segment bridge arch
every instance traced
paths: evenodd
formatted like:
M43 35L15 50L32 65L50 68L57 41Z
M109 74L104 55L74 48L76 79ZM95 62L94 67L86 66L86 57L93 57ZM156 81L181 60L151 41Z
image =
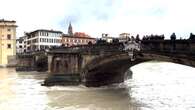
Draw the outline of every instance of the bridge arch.
M121 54L109 55L95 58L87 64L86 65L81 75L82 77L82 82L87 86L100 86L115 83L120 83L124 81L125 73L129 68L137 64L145 62L154 60L157 61L171 62L174 63L186 65L190 66L195 67L195 61L188 57L182 57L174 55L174 58L172 55L160 54L162 55L151 53L137 53L134 61L132 61L130 55L129 57L128 53L119 53Z
M126 51L126 53L122 52L124 53L117 53L119 54L101 56L93 59L89 62L86 65L81 73L82 81L86 86L100 86L115 83L120 83L124 81L125 72L133 65L135 65L143 61L144 60L138 60L132 61L131 56L130 57Z
M169 54L163 53L165 54L161 53L159 53L155 52L157 53L147 52L142 52L141 54L137 56L137 59L145 61L150 61L154 60L157 61L170 62L178 64L180 64L188 66L195 67L195 58L190 55L182 54L173 53Z

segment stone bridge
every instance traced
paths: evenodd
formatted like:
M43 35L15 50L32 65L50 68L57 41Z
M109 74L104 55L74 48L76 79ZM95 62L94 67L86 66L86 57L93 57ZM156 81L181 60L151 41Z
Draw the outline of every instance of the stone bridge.
M153 60L172 62L186 65L195 67L195 41L181 40L174 41L166 40L153 41L149 41L141 41L139 45L141 50L137 49L135 47L125 48L129 46L121 43L111 44L104 44L94 45L80 46L63 48L59 48L53 49L48 52L48 69L50 76L55 75L61 75L59 76L68 75L76 75L80 77L79 81L87 86L100 86L115 83L119 83L124 81L125 73L130 67L142 62Z

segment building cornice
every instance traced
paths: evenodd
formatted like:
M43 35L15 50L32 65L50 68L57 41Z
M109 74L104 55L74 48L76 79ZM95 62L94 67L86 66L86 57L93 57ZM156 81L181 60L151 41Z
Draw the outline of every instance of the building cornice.
M8 24L2 25L0 23L0 27L19 27L16 25L6 25Z
M41 29L38 29L36 30L28 33L30 34L38 32L50 32L63 34L63 32L54 30Z
M70 38L75 39L73 38L84 39L94 39L96 38L86 37L80 37L67 35L63 35L62 38L65 37L66 38Z

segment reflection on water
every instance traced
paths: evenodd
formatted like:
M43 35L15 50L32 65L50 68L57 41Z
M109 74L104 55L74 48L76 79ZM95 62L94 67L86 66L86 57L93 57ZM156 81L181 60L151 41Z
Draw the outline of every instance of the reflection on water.
M125 83L117 85L107 86L99 88L89 88L82 86L72 86L64 87L60 86L48 87L40 86L43 80L47 74L34 72L18 73L13 69L9 69L3 68L0 69L0 110L161 110L169 109L174 110L195 109L195 85L194 81L195 77L195 69L190 67L169 63L160 63L148 62L150 63L145 63L132 67L133 73L133 78L126 81Z
M49 97L50 101L49 106L53 107L57 107L62 108L67 107L67 109L71 109L88 110L111 110L129 110L127 109L133 108L133 106L131 107L131 103L130 105L131 100L127 90L125 88L109 89L89 89L81 87L78 89L77 87L77 90L67 90L51 91L47 92L47 94ZM136 108L135 106L134 108Z

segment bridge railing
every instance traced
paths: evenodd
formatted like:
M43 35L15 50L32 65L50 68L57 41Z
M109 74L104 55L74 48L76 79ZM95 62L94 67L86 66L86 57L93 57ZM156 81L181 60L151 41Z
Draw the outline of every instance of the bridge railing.
M119 52L120 51L124 51L123 48L124 50L124 45L121 43L117 43L113 44L103 44L87 45L74 46L70 47L61 47L49 50L48 54L49 53L55 52L70 53L77 53L88 52L92 52L107 51L105 52L113 51L111 52L115 51Z
M177 40L173 41L169 40L150 40L148 41L142 41L141 44L141 50L144 51L142 50L147 51L157 51L155 52L159 51L170 52L168 53L173 52L189 53L191 53L193 54L195 51L195 43L194 41L186 40Z

